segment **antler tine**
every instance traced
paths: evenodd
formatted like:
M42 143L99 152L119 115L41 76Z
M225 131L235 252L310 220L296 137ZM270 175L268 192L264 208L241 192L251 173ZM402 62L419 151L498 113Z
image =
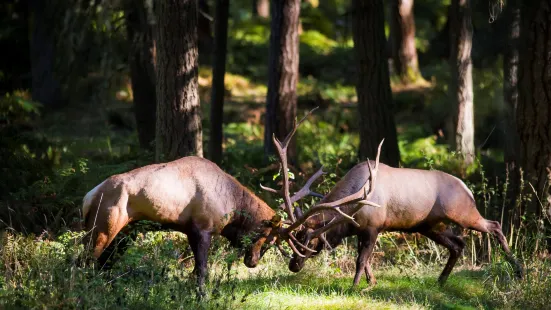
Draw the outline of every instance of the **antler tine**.
M276 240L276 245L278 249L282 254L285 257L290 257L290 256L284 249L281 243L281 240L279 239Z
M322 242L328 247L331 252L333 249L332 247L323 234L322 233L319 237Z
M309 218L323 211L328 211L337 213L347 220L351 221L354 225L358 227L360 226L354 219L354 218L345 213L341 210L338 208L333 207L329 206L325 206L317 207L319 206L315 206L311 208L302 216L302 217L295 222L294 222L286 229L289 233L290 232L299 227Z
M290 141L297 130L298 126L300 126L312 112L316 110L318 106L307 113L299 122L294 124L293 129L287 135L282 142L273 134L272 138L274 145L276 148L280 159L283 177L283 186L280 191L270 190L269 191L282 194L284 199L284 208L292 222L295 222L296 220L293 210L292 204L295 202L291 200L290 193L290 189L288 171L287 152L287 148Z
M260 185L261 189L262 189L269 192L278 194L279 192L279 191L269 187L263 186L261 183Z
M312 253L315 253L316 251L304 245L297 240L296 237L291 234L289 234L290 238L299 245L299 247Z
M288 239L286 239L287 242L295 254L296 254L300 257L305 258L306 256L301 253L297 249L294 245L292 240Z
M378 171L380 155L382 146L385 139L386 138L383 138L380 143L378 147L378 149L376 159L375 171L377 172Z
M297 124L296 120L295 120L293 128L290 133L286 136L282 144L285 147L287 147L292 137L295 133L298 128L307 118L309 116L317 109L320 107L318 106L309 111Z
M321 176L327 173L323 171L323 166L321 166L317 172L311 176L302 188L294 194L291 198L291 203L293 203L309 195L315 196L318 197L323 198L323 195L314 192L310 190L310 186ZM284 204L280 204L280 208L284 209Z
M296 220L293 213L289 190L289 180L287 158L286 154L287 150L287 145L282 145L282 143L276 138L274 133L272 138L275 146L278 152L278 155L280 159L282 171L283 179L283 185L282 189L278 193L283 194L285 209L289 217L293 222Z

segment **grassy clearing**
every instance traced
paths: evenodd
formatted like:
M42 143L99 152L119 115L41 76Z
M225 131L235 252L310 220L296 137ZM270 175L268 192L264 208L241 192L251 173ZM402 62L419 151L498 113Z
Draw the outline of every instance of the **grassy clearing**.
M396 265L382 262L375 265L375 274L378 280L377 286L369 288L364 278L358 288L351 288L352 272L343 266L343 258L349 265L354 259L352 255L345 256L325 253L308 262L304 270L296 274L289 272L283 259L276 250L268 252L261 265L254 269L247 269L223 240L217 239L210 256L210 280L208 286L208 297L199 303L195 298L194 278L190 275L193 266L184 236L178 233L150 232L139 236L136 242L122 257L110 272L97 271L89 266L78 266L74 260L83 248L77 244L81 234L66 233L52 241L29 238L16 234L5 233L2 237L0 253L3 262L0 275L0 305L8 309L38 309L47 308L74 309L103 309L115 307L119 309L143 308L148 309L188 309L192 308L211 309L229 308L236 309L372 309L487 309L508 307L514 308L527 300L523 298L538 299L543 297L545 286L539 289L540 293L509 300L501 295L513 296L510 292L525 284L513 283L496 285L497 276L488 272L500 265L476 270L461 266L453 272L447 284L441 288L435 281L442 268L441 264L427 262L416 266ZM227 265L230 261L234 265L228 272ZM532 281L532 285L545 284Z

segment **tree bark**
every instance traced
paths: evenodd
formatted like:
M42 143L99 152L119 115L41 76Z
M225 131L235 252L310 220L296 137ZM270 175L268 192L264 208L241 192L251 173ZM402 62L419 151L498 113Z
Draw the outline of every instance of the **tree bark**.
M531 193L528 182L532 184L548 213L551 217L549 208L550 196L549 184L551 180L551 63L551 4L546 0L536 0L532 1L523 1L521 9L521 33L519 73L519 92L517 114L517 122L520 141L520 160L528 190ZM524 214L528 215L532 218L542 216L544 213L538 199L534 197L526 207ZM551 239L547 245L551 248Z
M405 84L414 82L421 77L418 65L418 60L415 42L415 23L413 11L414 0L392 0L390 14L391 18L390 29L391 48L394 67L397 74Z
M374 158L380 142L384 137L385 141L381 152L381 162L392 166L397 167L400 160L395 123L392 111L392 95L390 87L389 71L385 43L383 4L382 0L365 1L359 0L353 0L353 32L354 48L359 69L356 90L358 97L360 140L359 156L362 161L369 157Z
M198 89L198 42L197 27L198 13L196 0L171 0L156 3L158 20L155 28L156 48L156 86L157 98L156 151L157 161L164 160L172 160L180 157L192 155L202 156L202 128Z
M252 6L252 10L253 16L258 16L264 18L269 18L270 12L270 5L269 0L253 0Z
M518 99L518 70L519 54L518 47L520 31L520 9L517 0L508 0L505 10L505 17L508 22L507 37L507 41L504 52L503 61L504 80L503 89L504 100L506 105L506 111L505 118L507 138L505 146L505 161L511 169L515 169L518 158L519 140L516 125L516 114Z
M223 126L223 117L224 95L225 91L224 82L226 67L227 43L228 24L229 12L229 0L217 0L215 11L215 35L214 50L213 75L210 120L210 132L209 151L210 159L214 162L220 165L222 158Z
M137 1L125 1L125 13L127 33L130 48L129 53L129 63L134 105L134 111L140 145L143 149L153 149L152 143L155 139L156 103L154 59L153 55L154 51L153 30L148 15L144 0Z
M34 101L40 102L46 106L59 106L63 104L62 99L60 83L54 74L55 46L55 40L53 22L55 18L54 14L56 10L54 2L49 4L44 0L29 0L29 7L32 18L30 50L32 84L32 97Z
M281 140L292 130L296 116L297 102L297 96L296 91L298 79L299 57L299 37L298 32L300 8L300 0L271 1L272 13L268 70L269 74L265 128L264 150L267 157L273 153L272 134ZM296 148L294 137L288 148L288 157L292 164L296 158Z
M450 10L450 66L451 72L450 95L453 110L451 135L453 148L464 156L464 164L467 166L473 163L475 158L474 137L473 89L471 52L472 46L472 29L470 0L452 0Z

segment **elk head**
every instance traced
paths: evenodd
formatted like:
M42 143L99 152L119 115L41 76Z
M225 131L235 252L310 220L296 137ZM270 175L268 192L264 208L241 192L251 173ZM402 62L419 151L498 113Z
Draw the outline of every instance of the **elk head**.
M321 250L324 245L330 246L324 235L326 231L346 221L350 221L358 226L353 217L364 205L379 206L368 200L373 190L373 185L368 188L368 184L374 184L382 142L379 146L375 170L369 168L372 173L362 188L357 193L334 202L316 204L305 213L299 208L293 208L293 204L307 195L318 197L324 197L310 190L310 186L324 173L322 167L308 179L303 188L291 196L290 191L287 157L287 147L298 127L315 109L307 114L304 118L294 125L293 129L282 142L273 135L273 142L276 148L280 162L283 178L282 188L278 190L262 186L263 190L282 195L285 202L278 207L287 213L288 219L284 221L277 217L264 223L262 232L254 241L245 255L245 264L250 267L255 267L259 260L271 245L276 244L283 255L288 257L282 246L281 241L286 241L294 253L292 263L302 266L304 260ZM315 230L306 222L312 217L323 212L334 212L337 216L326 225ZM353 211L351 216L343 212L340 208L342 205L356 203L356 207ZM299 230L299 240L294 234L294 230Z

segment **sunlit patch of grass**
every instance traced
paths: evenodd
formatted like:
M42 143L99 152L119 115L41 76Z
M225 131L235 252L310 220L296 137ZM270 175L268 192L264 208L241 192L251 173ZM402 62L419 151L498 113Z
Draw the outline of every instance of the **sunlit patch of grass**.
M259 98L264 101L267 93L267 85L256 83L245 77L240 75L227 72L225 76L224 84L226 93L226 95L230 97L234 100L238 99L245 100L249 100ZM204 89L200 91L210 98L210 94L212 82L212 68L204 66L199 69L199 86Z

